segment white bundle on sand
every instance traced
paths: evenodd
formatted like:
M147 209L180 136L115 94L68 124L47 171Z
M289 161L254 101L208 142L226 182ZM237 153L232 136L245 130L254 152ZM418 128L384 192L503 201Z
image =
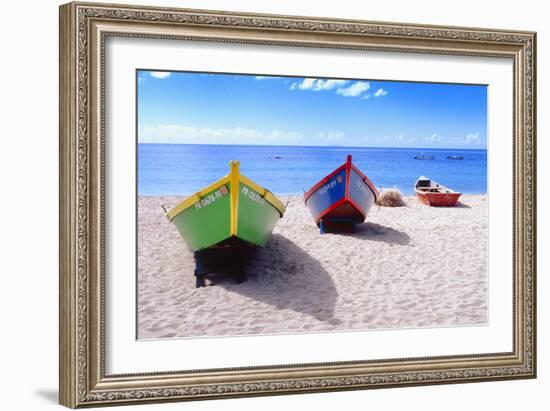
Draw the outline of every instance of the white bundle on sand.
M400 191L396 189L383 189L380 193L376 204L380 206L391 207L399 207L407 205L404 200Z

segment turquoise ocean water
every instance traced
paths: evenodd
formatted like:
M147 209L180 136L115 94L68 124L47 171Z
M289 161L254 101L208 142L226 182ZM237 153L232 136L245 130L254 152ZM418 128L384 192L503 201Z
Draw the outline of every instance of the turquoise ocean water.
M412 194L415 181L421 174L462 193L476 194L487 193L487 150L385 148L321 147L226 145L146 144L138 144L138 173L137 182L139 195L189 195L227 174L229 170L229 160L239 160L243 174L277 194L301 194L323 177L345 162L347 154L351 154L355 165L366 174L378 188L398 188L403 194ZM415 155L433 156L434 160L414 160ZM449 160L446 156L463 156L463 160Z

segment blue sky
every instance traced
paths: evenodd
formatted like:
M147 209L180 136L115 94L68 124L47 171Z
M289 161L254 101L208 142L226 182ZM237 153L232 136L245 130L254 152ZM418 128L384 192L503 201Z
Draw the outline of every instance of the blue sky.
M138 70L137 74L138 84L138 141L142 143L237 144L387 147L450 148L485 149L487 144L487 87L483 85L465 85L362 80L280 77Z

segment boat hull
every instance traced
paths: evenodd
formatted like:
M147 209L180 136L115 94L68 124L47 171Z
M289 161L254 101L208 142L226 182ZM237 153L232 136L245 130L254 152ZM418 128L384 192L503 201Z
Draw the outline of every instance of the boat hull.
M274 207L253 188L242 182L239 189L238 207L237 212L237 230L236 237L254 245L263 246L266 244L276 224L281 217L279 211Z
M206 193L204 197L196 202L190 207L178 214L172 221L180 235L183 239L190 250L195 251L210 247L231 237L230 209L231 207L230 195L231 187L229 183L221 187L226 187L226 190L218 188Z
M376 201L378 193L370 181L366 180L366 176L361 173L352 165L348 177L348 202L357 210L366 217L371 208Z
M376 201L378 193L376 189L369 179L351 163L350 155L347 162L313 186L304 196L305 203L318 226L322 222L329 225L342 224L358 224L365 220L372 206Z
M458 200L461 195L460 193L423 193L416 191L417 197L422 203L430 206L441 207L450 207L455 206Z
M461 194L442 185L422 175L415 183L415 190L418 200L426 205L438 207L450 207L455 206Z
M305 203L316 223L319 224L320 219L330 212L337 213L340 208L346 203L346 173L345 168L332 175L317 189L308 197L305 199ZM339 217L345 217L343 215Z
M224 244L236 244L240 242L256 246L264 246L268 241L272 231L279 219L283 216L285 208L276 197L267 190L242 175L238 174L238 162L237 169L230 175L223 178L200 192L195 194L184 201L167 213L167 217L172 221L189 250L198 251Z

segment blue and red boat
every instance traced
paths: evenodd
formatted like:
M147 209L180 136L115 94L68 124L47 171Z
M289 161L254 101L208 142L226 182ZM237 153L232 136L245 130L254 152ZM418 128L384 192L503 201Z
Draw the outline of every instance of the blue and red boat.
M304 200L322 234L326 227L335 227L352 226L363 222L371 208L378 198L378 191L375 186L366 175L361 172L352 162L352 156L348 154L346 163L339 167L316 184L304 194Z

